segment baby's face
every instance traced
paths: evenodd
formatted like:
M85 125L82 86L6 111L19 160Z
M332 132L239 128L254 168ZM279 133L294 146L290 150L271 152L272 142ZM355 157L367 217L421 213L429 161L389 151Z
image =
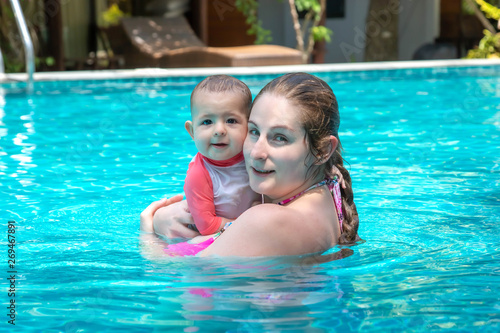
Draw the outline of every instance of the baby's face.
M186 129L193 139L198 150L202 155L211 159L220 161L229 159L235 156L242 151L243 145L247 132L247 114L243 100L238 94L230 93L218 93L198 92L193 100L192 115L192 121L187 121L185 125Z

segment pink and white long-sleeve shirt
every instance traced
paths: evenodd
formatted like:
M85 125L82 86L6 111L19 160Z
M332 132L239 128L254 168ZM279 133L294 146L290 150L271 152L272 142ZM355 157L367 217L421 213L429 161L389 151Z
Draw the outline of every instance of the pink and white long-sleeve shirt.
M220 161L216 161L208 158L198 153L193 159L189 165L185 181L184 189L189 209L192 215L197 228L203 236L217 232L222 222L221 217L231 219L235 219L251 206L257 195L250 189L248 175L246 171L243 154L241 153L228 160Z

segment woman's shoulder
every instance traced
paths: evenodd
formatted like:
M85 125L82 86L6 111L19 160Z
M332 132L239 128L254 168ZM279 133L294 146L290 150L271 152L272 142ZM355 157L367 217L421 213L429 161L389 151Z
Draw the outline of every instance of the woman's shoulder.
M319 218L316 214L303 207L303 205L297 205L282 206L274 204L263 204L254 207L246 212L249 216L244 216L243 222L245 226L245 230L251 230L257 233L260 237L264 237L293 246L300 244L306 244L315 243L325 234L325 230L320 227Z
M282 206L274 204L264 204L252 207L243 213L232 226L225 231L202 255L243 256L298 255L324 251L332 245L327 230L323 227L319 215L303 207L303 203L297 202L286 206ZM311 203L310 199L305 202Z
M304 254L308 251L298 247L296 239L292 233L290 226L285 221L294 222L289 220L293 217L287 208L271 204L264 204L252 207L246 211L209 247L201 253L201 256L219 255L222 256L272 256Z
M297 215L297 210L289 207L275 204L265 203L267 204L262 204L252 207L243 213L240 218L245 220L246 223L250 223L264 227L269 228L278 227L288 221L288 223L292 223L301 219Z
M323 216L322 212L329 209L327 208L333 209L333 203L329 193L325 191L326 195L319 190L318 190L296 200L285 206L274 204L261 204L253 207L242 214L242 217L249 218L255 223L270 227L278 225L285 224L292 226L297 223L300 226L304 226L304 221L311 221L320 220Z

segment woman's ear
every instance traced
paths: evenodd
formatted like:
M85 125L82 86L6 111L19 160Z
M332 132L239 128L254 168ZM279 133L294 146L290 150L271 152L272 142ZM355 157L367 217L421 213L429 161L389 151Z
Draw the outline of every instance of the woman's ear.
M330 150L328 153L328 154L325 159L326 160L328 160L335 151L338 145L338 140L335 136L331 135L330 137L330 141L331 145Z
M329 151L326 152L317 156L317 162L315 162L316 165L320 165L326 162L332 155L335 151L338 145L338 139L334 136L330 136L330 144Z
M194 141L194 135L193 126L192 122L188 120L188 121L185 122L185 128L186 130Z

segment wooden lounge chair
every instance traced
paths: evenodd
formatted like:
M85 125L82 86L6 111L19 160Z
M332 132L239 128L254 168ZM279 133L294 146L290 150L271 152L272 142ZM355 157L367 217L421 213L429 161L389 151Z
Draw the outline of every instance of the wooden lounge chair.
M300 51L286 47L274 45L254 45L230 47L208 47L198 38L184 16L174 18L154 17L134 17L122 19L122 26L131 43L125 49L124 54L127 68L150 67L216 67L239 66L257 66L303 64Z

